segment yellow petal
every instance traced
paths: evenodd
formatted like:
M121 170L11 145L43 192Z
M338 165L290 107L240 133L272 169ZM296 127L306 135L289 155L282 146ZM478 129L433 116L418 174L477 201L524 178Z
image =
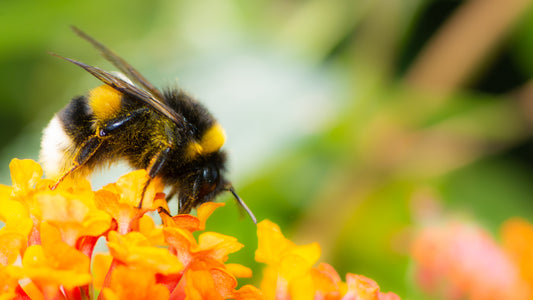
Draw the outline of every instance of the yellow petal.
M42 177L43 173L42 169L38 163L32 160L28 159L21 160L16 158L11 161L9 166L11 173L12 183L13 189L13 193L17 195L23 195L29 192L35 185L38 179Z
M0 220L6 224L0 231L5 231L16 232L23 235L27 236L30 232L33 226L33 222L30 216L27 208L21 203L19 201L11 200L7 198L0 198Z
M0 264L5 265L10 265L14 263L21 254L26 249L27 241L27 236L16 232L12 232L0 231Z
M148 215L143 215L139 221L139 226L138 231L142 234L149 240L152 245L162 246L166 245L163 232L163 226L156 226L153 218Z
M226 264L225 266L229 273L238 278L251 278L252 276L252 270L249 268L245 266L238 264Z
M276 265L281 259L283 254L296 246L284 237L278 225L268 220L260 221L257 226L258 244L258 248L255 253L255 257L256 261L265 263L269 265Z

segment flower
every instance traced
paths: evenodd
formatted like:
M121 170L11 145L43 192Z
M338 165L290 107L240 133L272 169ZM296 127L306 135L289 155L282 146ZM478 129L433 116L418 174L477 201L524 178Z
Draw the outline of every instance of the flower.
M104 298L108 300L131 299L169 299L169 291L164 285L156 283L154 275L141 269L134 269L121 265L116 268L112 273L110 282L108 287L105 287L102 291Z
M258 224L259 247L256 252L256 260L267 264L260 288L250 285L239 287L237 278L253 276L251 269L243 265L228 262L231 255L244 247L235 237L205 230L208 217L225 204L208 202L198 207L197 216L187 215L169 216L160 180L150 180L145 170L133 171L119 178L116 183L109 184L97 191L92 191L90 183L84 179L63 181L53 191L49 188L57 183L47 179L41 179L42 171L38 164L30 160L14 159L10 164L13 186L0 186L0 220L6 224L0 231L0 299L95 299L96 295L106 299L305 299L398 299L396 295L381 293L375 282L363 276L348 274L344 283L332 266L322 263L315 266L320 256L320 247L316 243L298 246L284 237L278 225L266 220ZM92 253L99 238L107 241L108 253ZM163 224L158 226L147 212L158 210Z
M502 242L504 251L508 254L511 259L518 268L522 279L526 282L529 287L533 287L533 225L526 221L520 218L511 218L504 223L501 228Z
M436 226L423 228L417 235L412 246L412 256L416 264L416 274L417 280L421 286L427 293L440 295L447 299L460 299L464 298L489 300L494 299L530 299L530 294L524 280L520 275L519 265L515 264L510 257L494 240L487 232L475 225L461 222L451 222ZM523 225L508 223L504 230L504 238L512 249L520 251L518 247L510 246L517 235L523 233ZM525 239L521 235L519 239ZM521 249L529 251L531 249Z
M323 263L313 267L320 257L320 246L316 243L302 246L298 246L284 237L278 225L267 220L258 223L258 248L255 255L257 261L266 263L268 265L264 272L264 278L261 284L262 295L267 299L362 299L367 300L400 299L397 295L391 293L385 294L379 291L378 285L373 281L363 276L351 274L346 275L346 284L342 282L336 271L329 265ZM257 290L246 288L246 296L255 293L254 297L261 297Z
M91 276L89 272L90 260L85 254L71 247L61 240L61 236L58 230L52 226L46 223L42 223L40 229L42 237L42 245L32 245L26 250L22 259L22 267L12 266L8 266L7 272L16 278L29 278L43 294L46 299L53 299L58 298L61 293L61 287L67 290L71 290L77 287L84 286L91 282Z
M123 235L138 227L139 219L148 211L157 209L154 205L154 200L158 193L162 192L163 186L159 180L150 180L146 170L136 170L125 175L119 178L116 183L108 184L95 193L95 202L97 207L101 210L106 212L113 217L117 224L117 231ZM150 184L145 188L147 181ZM143 206L138 208L139 204Z

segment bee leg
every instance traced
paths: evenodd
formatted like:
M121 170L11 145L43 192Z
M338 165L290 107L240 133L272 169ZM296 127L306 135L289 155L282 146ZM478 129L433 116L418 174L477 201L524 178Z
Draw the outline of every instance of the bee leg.
M160 206L159 208L158 206L158 213L161 214L163 214L161 213L168 215L166 216L172 217L172 216L169 211L164 208Z
M138 109L110 120L99 129L98 135L101 137L106 137L114 132L118 129L120 129L135 121L136 119L149 112L149 108L142 108Z
M141 195L141 199L138 205L139 210L142 206L143 201L145 192L146 192L148 186L153 178L155 178L161 170L163 166L164 166L168 159L168 155L170 152L171 148L167 147L158 153L155 157L151 162L147 169L148 169L148 172L149 178L146 182L143 188L142 194Z
M50 188L53 190L70 174L85 164L91 158L101 145L104 139L108 138L113 132L132 122L132 121L150 111L148 108L141 108L127 114L120 116L109 121L100 128L97 132L97 134L91 137L81 146L79 151L75 155L74 166L69 170L62 174L55 184Z
M192 209L192 205L193 201L189 199L180 199L179 202L179 207L178 214L189 214Z
M84 165L92 156L100 146L103 142L99 136L92 136L81 146L79 151L76 153L74 165L71 169L62 174L54 185L49 189L53 190L56 189L59 184L70 174L80 167Z
M197 180L193 183L192 190L192 194L190 195L186 195L183 197L179 197L179 207L178 214L189 214L193 207L195 202L194 199L195 199L199 198L197 197L199 192L199 181Z

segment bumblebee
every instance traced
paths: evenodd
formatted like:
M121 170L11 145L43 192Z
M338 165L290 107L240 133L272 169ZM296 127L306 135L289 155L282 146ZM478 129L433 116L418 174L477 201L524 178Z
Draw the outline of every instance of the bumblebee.
M43 132L40 155L40 161L47 176L57 180L52 189L68 176L86 176L96 168L105 166L122 159L135 169L146 169L150 179L145 183L144 190L152 179L159 177L170 190L167 196L167 201L177 195L179 206L179 214L189 213L195 207L205 202L213 201L218 194L225 191L231 192L241 207L245 209L255 223L256 219L250 210L237 194L232 185L226 178L226 153L221 149L225 141L225 133L222 127L204 106L181 89L171 88L161 91L156 88L128 63L105 46L77 28L73 27L73 31L96 48L104 58L114 65L122 73L114 74L76 60L53 54L82 68L105 84L93 89L86 95L73 98L69 104L55 115Z

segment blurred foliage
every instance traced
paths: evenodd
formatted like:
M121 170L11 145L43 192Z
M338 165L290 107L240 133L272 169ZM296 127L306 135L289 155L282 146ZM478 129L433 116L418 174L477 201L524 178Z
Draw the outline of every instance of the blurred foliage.
M323 248L323 259L331 261L339 273L354 272L376 279L384 291L392 290L404 298L422 299L408 276L410 230L418 225L416 197L424 195L442 203L444 214L459 214L478 221L494 232L505 219L518 215L533 221L531 131L533 88L528 84L533 68L533 11L526 1L476 1L436 1L293 0L259 1L226 0L222 1L96 1L84 2L52 1L0 1L0 76L4 86L0 100L1 180L8 181L8 161L14 157L37 158L40 131L55 112L65 105L70 97L92 88L96 81L86 74L46 54L48 50L96 65L104 64L95 51L69 31L68 25L75 24L115 50L160 86L179 75L181 84L203 98L228 129L233 160L240 178L233 177L239 192L260 219L268 218L279 224L292 240L303 242L319 241ZM229 205L215 214L209 226L238 237L247 247L233 259L261 269L253 260L255 228L246 220L239 220L237 206ZM479 33L474 24L493 24Z

